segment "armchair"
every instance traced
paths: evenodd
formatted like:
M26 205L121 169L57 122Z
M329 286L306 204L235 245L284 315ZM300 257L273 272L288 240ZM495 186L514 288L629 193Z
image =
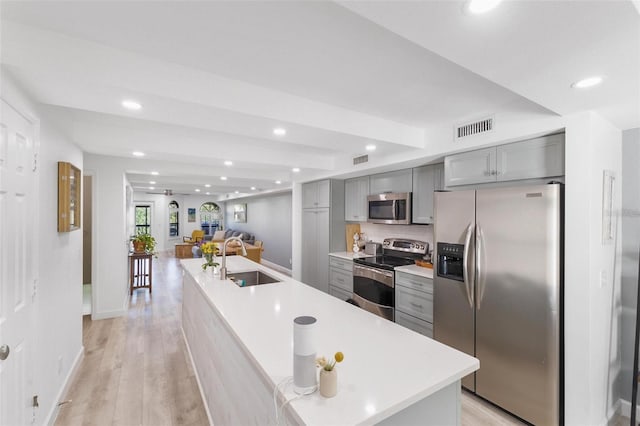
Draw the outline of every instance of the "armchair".
M202 230L193 230L192 233L191 237L184 236L183 238L183 242L188 243L197 243L203 240L204 238L204 231Z

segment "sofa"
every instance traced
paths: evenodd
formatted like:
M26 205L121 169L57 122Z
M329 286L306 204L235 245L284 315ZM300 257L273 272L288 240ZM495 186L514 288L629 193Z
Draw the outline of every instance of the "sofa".
M227 239L233 236L240 236L243 242L254 245L255 241L255 235L243 231L239 231L231 229L228 229L224 231L216 231L216 233L212 235L205 235L204 240L206 242L212 241L217 242L222 242ZM202 257L202 251L197 245L192 248L193 257ZM221 238L222 234L225 237ZM224 234L220 233L224 232Z

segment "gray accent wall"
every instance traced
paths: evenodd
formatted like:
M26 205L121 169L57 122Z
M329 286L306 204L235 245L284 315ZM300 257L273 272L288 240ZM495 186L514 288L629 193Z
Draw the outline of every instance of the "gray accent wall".
M288 192L227 201L225 207L225 229L231 229L248 232L255 235L256 240L261 240L264 244L264 250L261 258L291 270L292 244L292 193ZM235 204L246 204L246 223L240 223L234 222L234 208Z
M640 245L640 128L623 131L622 160L623 164L622 169L623 176L622 183L622 274L621 297L622 310L621 327L621 351L622 371L620 395L625 401L631 401L631 393L633 373L633 363L638 275L638 264Z

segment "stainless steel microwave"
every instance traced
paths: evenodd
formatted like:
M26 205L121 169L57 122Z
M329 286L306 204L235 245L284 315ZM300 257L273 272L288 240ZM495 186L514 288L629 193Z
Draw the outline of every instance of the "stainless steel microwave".
M386 193L368 196L368 222L372 223L391 224L411 224L411 192L408 193Z

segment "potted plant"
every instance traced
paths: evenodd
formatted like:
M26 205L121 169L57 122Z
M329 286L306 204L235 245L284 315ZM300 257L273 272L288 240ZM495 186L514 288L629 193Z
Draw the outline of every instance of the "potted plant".
M156 243L155 239L152 235L145 233L144 233L133 236L131 240L133 243L135 252L140 253L144 252L154 254L155 250Z
M335 368L336 364L341 362L344 360L344 356L342 352L336 352L333 359L329 361L324 357L317 358L316 363L318 367L321 367L319 385L320 394L325 397L329 398L334 397L337 393L337 372Z

